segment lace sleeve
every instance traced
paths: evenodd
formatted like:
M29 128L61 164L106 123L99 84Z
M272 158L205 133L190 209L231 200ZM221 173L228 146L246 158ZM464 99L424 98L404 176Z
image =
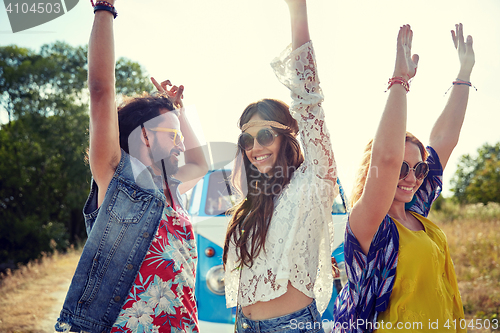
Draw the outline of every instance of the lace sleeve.
M324 98L319 83L313 46L311 40L292 52L291 45L277 58L271 64L277 77L285 86L291 90L292 103L290 107L290 113L298 122L300 137L304 153L305 162L305 168L311 168L320 179L327 180L333 183L332 187L336 185L336 166L331 145L329 133L325 124L325 116L321 104ZM334 197L338 192L337 186Z
M429 154L428 158L426 160L429 166L429 172L419 189L415 194L411 202L410 202L405 205L407 210L413 211L427 218L432 204L440 194L442 190L442 180L443 170L438 156L435 150L431 147L426 147Z

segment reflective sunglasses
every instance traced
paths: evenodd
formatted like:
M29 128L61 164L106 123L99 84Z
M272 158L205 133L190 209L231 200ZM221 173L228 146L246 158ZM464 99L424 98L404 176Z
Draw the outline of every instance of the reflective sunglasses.
M173 141L175 145L180 145L183 141L184 143L184 138L180 130L175 129L158 127L150 128L150 130L157 132L167 132L174 133Z
M254 146L254 139L256 139L260 146L266 147L272 145L275 140L275 137L279 136L279 134L275 133L272 129L268 128L264 128L259 130L255 138L248 133L243 133L239 136L238 143L241 148L246 151L252 150Z
M429 171L429 167L427 163L424 161L422 161L416 164L414 168L411 168L407 162L403 161L400 172L399 179L400 180L402 180L406 178L409 174L412 169L415 173L415 175L416 179L420 180L424 179L427 175Z

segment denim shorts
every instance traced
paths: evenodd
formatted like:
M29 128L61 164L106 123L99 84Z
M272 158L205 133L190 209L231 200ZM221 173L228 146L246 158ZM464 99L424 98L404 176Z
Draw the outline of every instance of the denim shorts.
M287 333L300 333L304 332L313 333L324 333L322 326L321 315L317 309L315 299L313 302L304 308L292 313L283 316L262 320L255 321L247 318L244 316L240 306L238 306L236 329L237 329L237 333L270 333L274 332Z

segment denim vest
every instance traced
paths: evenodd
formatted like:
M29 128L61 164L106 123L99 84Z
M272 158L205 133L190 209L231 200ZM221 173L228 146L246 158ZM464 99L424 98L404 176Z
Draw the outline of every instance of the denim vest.
M88 237L74 275L55 329L59 332L77 332L82 331L94 333L109 332L119 314L148 250L155 236L163 211L166 199L162 189L161 177L155 175L140 162L122 150L120 161L109 185L102 205L97 209L98 187L92 179L91 191L83 210ZM176 203L181 204L180 196L177 187L180 181L170 178L168 180L172 194Z

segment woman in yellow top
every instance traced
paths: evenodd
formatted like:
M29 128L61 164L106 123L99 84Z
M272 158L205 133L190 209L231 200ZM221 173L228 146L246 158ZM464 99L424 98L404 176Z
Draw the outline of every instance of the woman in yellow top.
M387 103L374 139L367 146L351 200L352 209L347 227L344 248L349 281L341 292L336 302L334 312L335 332L382 332L395 330L418 331L459 332L464 331L464 314L454 269L450 256L445 234L427 218L432 202L438 197L442 187L442 173L452 151L457 144L467 105L470 83L470 75L475 61L471 35L464 40L462 23L451 34L459 56L460 68L447 104L435 123L430 136L430 147L425 148L418 139L406 131L406 94L409 89L408 81L416 74L418 55L411 56L412 31L409 26L402 26L398 36L396 64L393 78L389 79L389 94Z

